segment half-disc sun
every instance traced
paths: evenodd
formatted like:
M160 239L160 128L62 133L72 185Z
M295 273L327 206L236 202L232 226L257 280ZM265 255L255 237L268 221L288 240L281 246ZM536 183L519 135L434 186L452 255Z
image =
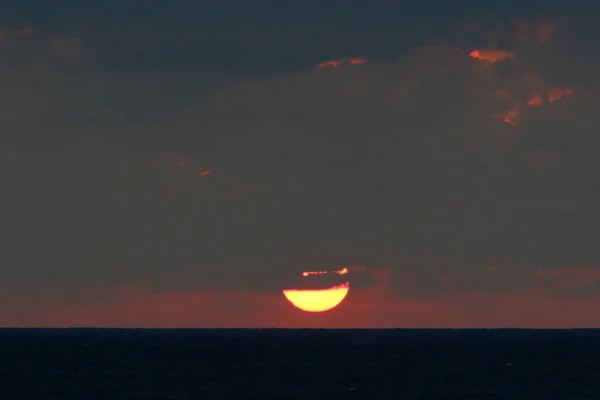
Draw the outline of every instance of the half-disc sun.
M304 311L313 312L321 312L333 309L342 302L348 293L349 289L349 282L323 289L309 289L305 290L299 289L286 289L282 291L287 300L291 302L296 307Z

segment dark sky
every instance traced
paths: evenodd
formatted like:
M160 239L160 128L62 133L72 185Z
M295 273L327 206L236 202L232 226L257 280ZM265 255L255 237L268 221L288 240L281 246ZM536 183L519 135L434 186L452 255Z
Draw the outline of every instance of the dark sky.
M107 1L36 1L7 3L0 18L0 274L0 326L284 326L369 327L528 326L545 327L600 326L600 253L598 249L600 145L600 28L597 23L600 7L585 1L401 1L289 2ZM317 315L294 310L279 292L303 271L335 269L350 265L350 296L334 311ZM319 68L320 62L341 59L339 68ZM366 62L353 66L348 59L361 57Z

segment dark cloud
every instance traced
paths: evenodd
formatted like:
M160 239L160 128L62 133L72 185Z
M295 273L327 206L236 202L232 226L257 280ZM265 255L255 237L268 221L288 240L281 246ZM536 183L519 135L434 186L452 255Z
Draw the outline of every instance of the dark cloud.
M595 103L600 87L596 74L597 55L571 50L566 44L578 37L573 22L548 17L511 20L492 29L485 18L437 42L404 40L392 58L383 49L367 63L320 69L317 64L339 55L316 51L295 66L263 71L235 69L226 73L190 72L164 64L162 68L121 68L101 57L99 41L78 31L31 30L31 34L16 35L17 27L2 31L0 47L2 143L0 177L3 184L1 265L4 285L39 291L67 292L64 302L79 302L88 287L123 288L134 282L149 282L145 297L190 290L278 290L300 271L336 268L344 264L369 266L351 273L355 292L392 296L387 308L399 307L398 298L429 310L440 307L425 299L476 293L488 296L526 296L543 282L568 277L587 284L600 260L594 239L600 193L592 183L598 166ZM578 265L590 265L585 273L536 276L535 270L559 271ZM359 46L342 52L341 57L369 57ZM592 290L588 284L566 285L559 282L553 288ZM150 32L143 45L161 54ZM165 43L177 45L165 23ZM148 29L132 29L136 36L152 30ZM551 102L558 89L564 97ZM123 38L140 44L141 38Z

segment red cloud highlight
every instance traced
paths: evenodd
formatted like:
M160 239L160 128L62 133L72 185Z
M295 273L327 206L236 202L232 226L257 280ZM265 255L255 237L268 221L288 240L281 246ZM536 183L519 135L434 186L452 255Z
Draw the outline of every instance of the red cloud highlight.
M511 101L513 104L510 108L497 116L503 119L504 122L514 125L517 123L517 118L526 107L537 107L541 106L545 103L554 103L566 97L574 95L574 90L570 88L550 88L541 93L534 93L525 101L520 101L516 99L506 90L502 89L497 92L497 96L500 98Z
M350 65L360 65L369 62L369 60L362 58L343 58L345 59L333 60L325 61L318 64L318 68L337 68L345 64Z
M515 55L514 51L509 51L497 49L477 49L470 52L469 55L471 57L484 62L488 64L494 64L498 62L510 59L514 59Z
M302 272L302 276L307 277L313 275L323 275L327 274L331 272L331 273L339 275L343 275L348 274L349 271L347 267L337 270L329 271L323 270L325 271L306 271Z

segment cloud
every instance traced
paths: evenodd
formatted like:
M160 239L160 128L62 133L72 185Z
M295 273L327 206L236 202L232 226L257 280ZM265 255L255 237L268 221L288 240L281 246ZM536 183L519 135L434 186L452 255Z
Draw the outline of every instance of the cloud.
M315 68L262 78L241 77L224 83L215 81L204 88L202 79L186 76L179 80L164 73L160 76L147 72L133 76L97 70L93 64L84 64L75 72L54 66L53 70L44 72L46 79L34 89L27 84L37 78L35 70L17 91L34 94L23 99L22 103L37 103L38 108L49 111L41 119L45 126L63 125L69 120L71 135L79 135L81 131L89 130L81 114L89 121L127 125L129 141L134 137L138 145L195 141L194 147L199 147L199 141L219 149L234 133L236 146L245 140L272 140L275 148L280 137L308 136L313 139L328 132L345 132L363 136L360 132L375 126L379 131L417 127L419 136L439 130L438 121L451 121L460 135L477 129L479 138L461 138L445 127L440 133L442 140L469 140L462 144L471 146L480 141L497 142L506 133L491 121L492 117L508 114L512 122L524 104L541 105L541 90L554 100L557 89L572 96L574 89L546 85L538 74L521 65L518 70L507 73L484 67L491 58L512 61L520 59L521 53L502 49L479 47L426 46L402 55L396 60L369 60L359 57L330 61L346 68ZM78 53L84 40L64 35L47 37L45 48L61 53ZM65 98L86 99L76 114L77 118L64 118L71 109ZM74 74L82 85L65 91ZM40 94L49 91L50 86L63 89L45 98ZM193 96L187 104L176 104L175 98L187 98ZM477 53L483 61L475 64L471 58ZM429 119L417 119L424 111L429 115ZM140 114L142 109L151 109L151 113ZM182 97L184 87L192 89ZM315 148L325 143L310 143ZM247 153L253 148L241 146ZM35 127L24 125L29 132ZM167 97L166 90L176 95Z
M498 62L515 58L515 53L510 51L499 49L475 49L469 53L469 57L470 56L487 64L492 65Z
M573 267L569 268L564 268L548 270L546 269L539 269L536 271L536 275L539 279L553 282L553 288L561 291L582 288L591 285L600 280L600 268L582 267Z
M564 34L569 28L569 21L563 16L546 14L529 17L515 18L480 18L464 23L456 30L455 36L463 40L474 40L488 44L503 42L510 44L512 46L542 46L553 40L557 34Z
M370 61L360 57L358 58L352 58L336 60L330 60L319 63L318 66L320 68L338 68L342 65L360 65L368 62Z
M4 27L0 29L0 44L18 38L30 37L34 36L34 29L31 27Z
M502 295L531 294L540 291L549 296L562 296L566 294L598 295L598 286L593 284L600 279L598 268L586 267L537 268L531 265L508 265L502 266L494 265L477 269L471 268L466 272L459 274L453 274L449 271L442 271L435 277L433 273L416 274L412 277L406 276L396 279L397 290L406 298L427 298L438 295L443 296L455 296L476 297L488 295Z
M45 44L45 50L49 53L59 57L63 57L72 59L75 57L82 57L86 49L86 47L83 39L78 37L64 36L53 36L48 38Z
M552 18L547 16L534 19L518 19L514 20L513 24L515 31L520 39L526 43L534 43L545 44L550 40L557 29L559 29L561 22L555 18Z
M599 264L593 230L599 195L590 184L598 167L595 100L599 88L594 69L557 67L554 41L562 31L539 21L506 28L512 34L507 42L418 46L393 58L342 60L337 68L319 68L320 56L311 65L265 75L234 74L215 77L168 70L127 72L96 63L91 43L72 35L38 36L27 45L2 46L3 129L0 178L5 184L1 201L4 243L1 264L11 266L2 281L30 290L51 287L64 292L72 307L47 321L108 321L127 322L126 314L112 321L110 316L119 304L148 323L166 323L166 315L154 313L186 300L203 307L208 298L243 300L246 292L278 291L296 272L344 265L369 265L352 269L354 294L384 299L376 306L365 299L363 323L383 323L365 316L371 306L387 318L402 309L428 326L453 315L436 296L458 296L475 292L489 297L490 306L502 307L503 298L525 302L536 284L535 270ZM138 294L141 299L121 299L76 309L83 288L98 282L108 287L148 280L156 292ZM203 320L184 313L172 323L226 322L211 313ZM309 323L281 316L280 324ZM580 65L581 54L570 54L573 65ZM484 60L469 56L477 50ZM347 324L360 323L346 315ZM485 270L491 265L502 267L496 271ZM230 321L251 321L232 316Z

